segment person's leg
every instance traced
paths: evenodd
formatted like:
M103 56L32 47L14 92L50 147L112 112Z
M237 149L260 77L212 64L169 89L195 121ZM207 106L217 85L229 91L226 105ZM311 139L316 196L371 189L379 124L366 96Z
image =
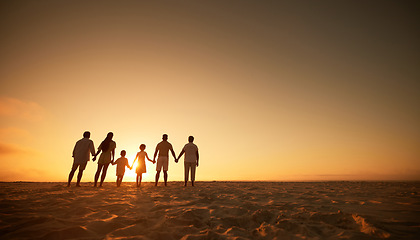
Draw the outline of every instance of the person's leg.
M76 168L73 164L70 174L69 172L68 183L68 185L66 186L70 187L70 182L71 184L72 179L77 168L77 165Z
M189 176L189 170L190 166L189 166L188 162L184 162L184 186L187 186L187 184Z
M109 164L104 164L102 171L100 186L101 188L102 186L106 176L107 171Z
M196 165L197 164L193 163L191 165L191 178L192 186L194 186L195 178L196 169Z
M80 187L80 184L84 169L83 170L80 168L79 167L79 172L78 173L76 187Z
M141 186L142 178L142 173L139 174L139 179L138 186L140 187Z
M98 164L98 166L95 176L94 183L94 187L98 186L97 185L98 180L102 169L103 167L103 165L102 164Z
M167 171L164 170L164 182L165 186L167 186L167 182L168 176Z
M120 177L119 186L121 186L123 179L124 175L123 175Z
M155 185L156 187L160 176L160 171L157 171L155 178Z
M136 179L136 186L139 187L139 176L140 178L139 174L137 174Z
M80 187L81 177L82 179L83 172L85 169L87 165L87 162L83 163L79 165L79 170L78 174L77 179L76 187Z
M162 160L159 156L156 163L156 170L157 172L155 178L155 186L157 186L159 179L160 175L160 171L161 171L163 166L162 161Z
M167 185L168 175L167 170L168 172L168 168L169 162L168 157L164 158L162 160L163 165L162 163L162 165L164 173L164 181L166 187Z

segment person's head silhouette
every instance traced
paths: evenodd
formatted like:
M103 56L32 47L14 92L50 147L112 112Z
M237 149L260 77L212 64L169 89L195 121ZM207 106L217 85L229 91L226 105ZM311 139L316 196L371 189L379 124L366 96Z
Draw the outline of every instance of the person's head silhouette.
M84 138L90 138L90 132L89 131L85 131L83 135Z
M192 143L194 141L194 137L193 136L189 136L188 141Z
M106 138L111 139L113 138L113 134L114 133L110 132L108 133Z
M111 142L113 137L113 133L111 132L109 132L104 140L101 144L101 150L105 152L106 151L107 151L110 145L110 141Z
M162 138L165 142L166 140L167 142L168 136L167 134L163 134Z

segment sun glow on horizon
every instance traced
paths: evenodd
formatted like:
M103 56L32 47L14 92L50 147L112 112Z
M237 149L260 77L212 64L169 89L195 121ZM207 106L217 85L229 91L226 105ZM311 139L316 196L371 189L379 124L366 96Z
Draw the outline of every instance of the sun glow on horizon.
M134 154L127 154L126 157L128 160L130 166L132 166L132 169L126 168L125 175L124 173L123 183L124 181L131 182L135 182L136 180L137 175L136 173L136 169L138 165L138 158L135 162L133 166L133 162L135 158L137 153L132 153ZM153 164L146 159L146 164L147 172L142 174L142 181L154 181L154 174L149 174L150 171L154 172ZM107 181L111 181L111 179L107 177Z
M134 166L133 163L134 159L136 155L137 154L131 154L128 156L126 156L128 160L129 164L132 168L131 170L128 168L127 167L125 172L124 179L124 180L129 181L135 181L136 179L136 168L138 164L138 160L135 161Z

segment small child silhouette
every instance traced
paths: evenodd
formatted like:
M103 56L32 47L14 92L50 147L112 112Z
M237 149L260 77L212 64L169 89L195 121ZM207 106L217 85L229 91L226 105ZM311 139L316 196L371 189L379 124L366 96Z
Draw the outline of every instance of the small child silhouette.
M136 169L137 176L136 177L136 186L139 187L140 187L142 179L142 174L145 173L146 173L146 169L145 158L149 159L147 160L154 163L154 161L149 158L147 153L144 151L146 147L146 145L145 144L141 144L139 148L140 150L140 152L138 152L135 159L134 160L132 165L134 165L135 162L138 158L138 165Z
M129 159L125 158L126 152L127 151L123 150L121 152L121 157L116 160L112 162L112 166L113 165L117 164L116 173L117 178L116 183L118 188L121 185L122 181L125 171L125 167L131 168L129 165L128 160Z

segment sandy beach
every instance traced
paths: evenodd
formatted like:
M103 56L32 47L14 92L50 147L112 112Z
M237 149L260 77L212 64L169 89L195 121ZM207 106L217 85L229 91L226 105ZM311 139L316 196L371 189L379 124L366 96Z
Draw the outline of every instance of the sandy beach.
M7 239L420 239L420 183L416 182L220 182L198 182L196 187L183 187L181 182L170 182L168 187L160 186L154 187L152 183L144 183L141 188L134 187L135 183L125 183L119 188L115 187L115 183L105 183L103 188L93 188L91 183L83 183L81 188L67 188L64 183L4 183L0 184L0 239Z

